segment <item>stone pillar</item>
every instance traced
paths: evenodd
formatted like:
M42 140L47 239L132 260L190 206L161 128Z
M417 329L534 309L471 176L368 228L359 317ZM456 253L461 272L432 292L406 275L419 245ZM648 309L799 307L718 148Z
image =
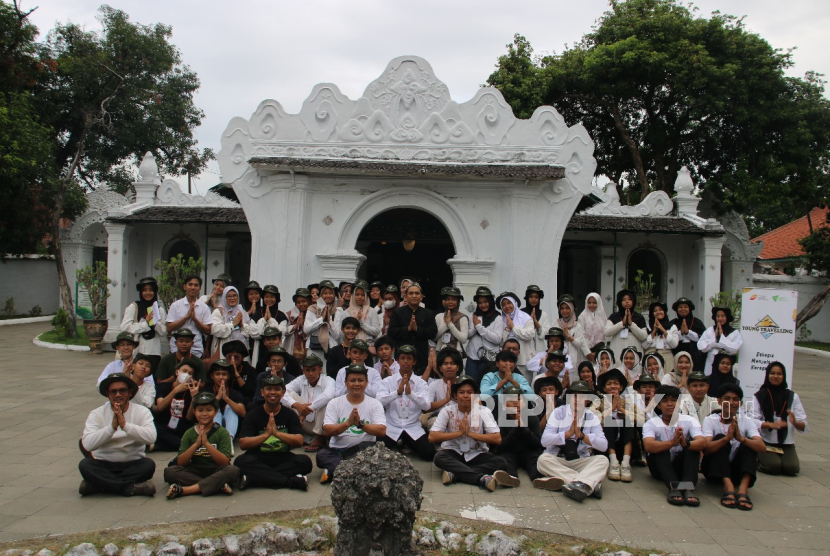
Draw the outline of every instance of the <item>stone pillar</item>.
M699 266L699 294L697 310L700 315L705 315L709 306L709 299L721 291L721 253L724 240L724 236L706 236L694 242L698 248L699 258L698 262Z
M206 291L210 293L212 281L219 275L226 272L228 260L227 247L229 240L225 237L209 237L207 241L207 253L204 259L206 267L206 276L207 280Z
M616 296L616 292L619 287L619 282L615 282L614 263L615 265L615 249L614 245L603 245L598 248L601 262L600 275L600 291L606 315L609 315L616 310L615 300ZM623 276L625 271L625 265L617 264L617 276Z
M477 288L480 286L492 287L489 279L496 261L490 260L466 260L453 258L448 260L447 263L451 268L453 273L453 285L459 288L465 300L462 304L462 308L469 308L473 302L473 297ZM498 296L498 291L493 293ZM473 304L473 311L476 309Z
M694 186L688 169L685 165L678 173L674 188L677 194L675 200L678 216L685 214L695 216L699 215L697 208L701 199L693 194Z
M337 284L342 281L354 282L356 280L357 272L361 265L366 260L365 256L355 251L354 253L324 254L317 253L322 269L322 274L321 279L327 279Z
M144 156L139 167L139 177L138 181L133 183L136 194L136 204L147 204L151 205L155 203L156 192L161 182L159 171L154 156L151 152L147 152Z
M130 230L130 226L121 223L103 222L108 235L108 257L107 266L108 276L113 282L110 286L110 296L107 302L107 317L109 324L102 346L106 346L115 339L120 330L120 325L129 297L127 287L130 282L127 272L127 262L128 234Z

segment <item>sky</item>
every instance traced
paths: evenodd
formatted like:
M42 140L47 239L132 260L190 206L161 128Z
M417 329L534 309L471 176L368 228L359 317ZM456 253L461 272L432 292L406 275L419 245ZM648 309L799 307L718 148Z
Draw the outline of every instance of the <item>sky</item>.
M202 85L194 101L206 114L196 134L200 146L220 150L220 137L231 117L250 117L262 100L275 99L290 113L296 113L316 83L336 83L343 93L356 100L393 58L403 55L423 56L432 66L438 78L446 83L453 99L462 103L473 96L477 88L485 82L516 32L526 36L537 54L557 52L578 41L608 8L607 0L527 0L510 3L487 0L422 0L415 2L368 0L323 0L296 2L280 0L109 0L109 5L129 13L132 21L145 24L162 22L173 27L172 43L180 49L182 60L198 74ZM825 0L697 0L700 15L707 16L714 10L743 17L747 28L768 40L774 48L796 48L791 74L801 76L810 69L830 76L830 33L830 3ZM58 22L75 22L91 30L100 27L96 18L100 0L22 0L23 9L37 8L30 18L44 34ZM194 183L201 194L221 180L215 161Z

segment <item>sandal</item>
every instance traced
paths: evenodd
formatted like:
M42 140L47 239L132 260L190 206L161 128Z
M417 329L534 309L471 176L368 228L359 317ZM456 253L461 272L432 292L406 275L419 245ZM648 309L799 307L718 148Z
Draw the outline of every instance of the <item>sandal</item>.
M684 491L684 501L686 506L695 507L700 506L700 502L699 498L693 495L687 494Z
M676 490L672 490L674 491L670 491L667 497L667 501L670 505L680 506L684 504L684 500L683 496L681 492Z
M227 483L225 483L220 490L223 494L228 495L233 495L233 490L231 486Z
M750 511L753 509L754 505L748 495L749 494L737 494L737 509L745 511Z
M172 483L168 489L165 497L169 500L182 496L183 492L182 486L176 483Z
M307 452L315 452L319 451L322 446L319 444L315 444L313 443L306 446L305 445L304 451Z
M730 509L734 509L737 503L734 491L728 491L723 494L720 500L722 506Z

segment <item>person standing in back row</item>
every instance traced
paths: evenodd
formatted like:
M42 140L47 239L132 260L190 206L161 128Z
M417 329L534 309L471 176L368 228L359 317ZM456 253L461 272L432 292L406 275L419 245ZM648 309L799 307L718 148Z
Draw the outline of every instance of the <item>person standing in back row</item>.
M396 341L397 345L411 345L421 354L429 353L429 341L434 339L437 334L437 328L433 311L420 306L423 296L421 288L417 283L410 283L405 292L405 305L394 310L390 322L388 334ZM427 358L423 357L417 363L415 369L416 374L422 375L426 367Z
M208 335L211 331L212 319L211 312L207 305L198 299L203 280L197 275L188 275L184 281L185 297L176 301L171 305L167 314L167 330L169 335L181 328L188 328L195 333L191 350L191 356L201 358L204 352L202 335ZM177 350L175 343L175 335L171 335L169 346L169 351L174 354Z

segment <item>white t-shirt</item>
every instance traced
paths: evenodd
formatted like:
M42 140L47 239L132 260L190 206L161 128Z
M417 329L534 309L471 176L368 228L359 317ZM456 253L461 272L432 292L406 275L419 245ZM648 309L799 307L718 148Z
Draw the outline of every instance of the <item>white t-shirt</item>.
M397 442L404 430L414 441L425 434L420 421L420 415L430 407L428 387L425 381L413 374L410 380L410 394L398 395L398 389L402 379L402 375L388 377L382 381L381 387L376 399L384 405L387 415L387 435Z
M466 418L469 422L469 430L479 434L484 433L488 434L501 432L490 410L485 406L475 404ZM442 442L441 448L452 450L464 456L465 461L470 461L480 454L488 452L488 447L486 443L474 440L465 435L460 437ZM457 404L447 404L441 411L430 431L443 432L454 432L460 430L461 419L465 417L458 409Z
M386 425L386 417L383 405L372 397L365 396L363 402L356 406L348 400L347 395L333 398L327 405L324 420L324 425L338 425L350 419L353 409L357 407L361 423ZM376 442L376 437L368 434L363 430L352 426L340 434L330 438L329 444L330 448L347 448L365 442Z
M721 422L721 414L717 413L708 416L703 420L702 427L703 436L712 438L719 434L727 434L730 425ZM757 428L756 421L741 414L738 414L738 428L742 436L748 438L752 438L760 435ZM734 438L731 442L731 449L729 458L732 462L741 443Z
M382 387L382 380L379 372L373 367L367 367L367 374L368 384L364 395L375 398ZM346 372L347 367L342 367L336 375L335 396L342 396L347 394L347 390L345 382Z
M189 311L189 303L186 297L175 301L170 307L166 318L167 324L178 321L185 317ZM194 342L190 352L193 356L200 357L203 353L203 345L201 332L191 318L186 321L178 330L182 328L189 328L194 334ZM212 322L211 312L208 306L197 299L194 309L194 317L200 321L204 326L211 326ZM175 345L175 338L170 332L170 340L169 344L171 354L177 351Z
M111 362L107 365L99 376L96 384L98 385L111 374L118 373L122 373L124 369L124 362L121 358ZM154 381L152 373L145 378L144 382L154 385Z
M682 429L685 437L687 441L691 442L694 438L702 436L702 429L697 419L688 415L678 414L676 422L666 425L661 416L656 416L650 419L645 423L642 433L643 438L653 438L657 441L669 441L673 439L678 427ZM683 447L679 444L670 448L670 457L672 461L675 459L676 455L682 452Z

